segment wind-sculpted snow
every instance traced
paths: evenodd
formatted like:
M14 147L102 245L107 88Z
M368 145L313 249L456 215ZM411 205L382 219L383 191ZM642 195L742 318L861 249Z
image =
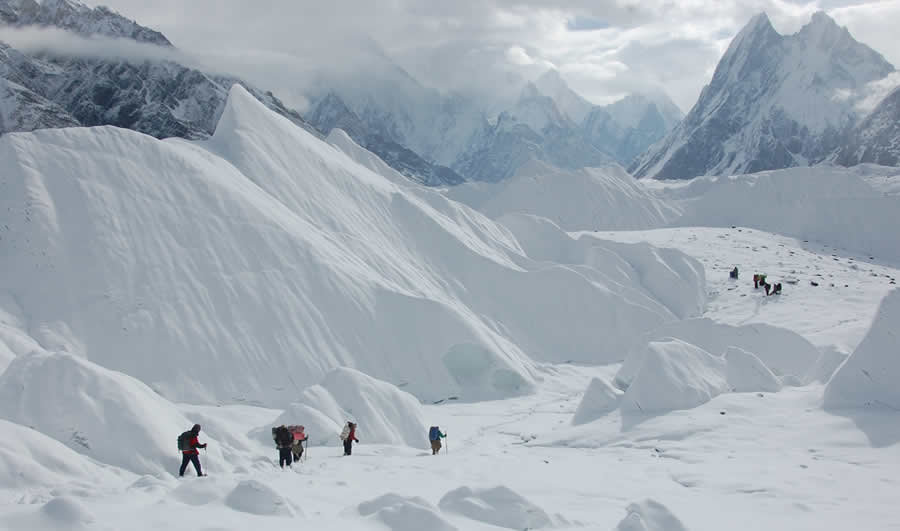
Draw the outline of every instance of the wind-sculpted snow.
M825 407L833 409L842 408L865 407L887 408L895 411L900 410L900 388L897 383L900 379L900 341L898 341L898 323L900 323L900 291L894 290L883 300L870 330L858 348L838 370L828 384L825 393Z
M627 508L627 515L617 526L615 531L688 531L679 519L664 505L652 499L648 499L641 502L629 504Z
M493 218L512 213L525 213L548 218L565 230L634 230L660 227L675 219L678 213L672 206L654 196L620 167L613 164L598 168L586 168L575 170L559 169L544 163L535 161L525 166L509 179L494 183L472 182L447 189L448 196L472 207Z
M36 353L16 358L0 377L0 417L35 429L77 451L98 461L141 474L171 474L177 467L179 456L176 445L177 435L193 425L175 407L142 383L126 375L105 369L74 355L66 353ZM209 450L218 465L222 465L220 449L213 444Z
M466 401L529 394L537 376L531 359L599 362L611 360L613 347L674 317L667 311L649 310L651 297L632 284L607 281L592 266L562 267L529 258L508 229L434 191L391 183L262 105L241 87L234 87L213 139L207 142L164 141L113 127L63 129L5 135L0 141L0 213L4 238L0 242L0 290L15 300L27 322L21 327L46 346L83 354L95 363L137 377L168 398L195 403L253 401L285 406L335 367L346 366L395 384L423 400L457 396Z
M424 529L436 531L455 531L457 528L445 520L437 508L427 501L418 497L405 497L391 493L359 504L358 509L360 515L378 520L388 527L393 531L418 531Z

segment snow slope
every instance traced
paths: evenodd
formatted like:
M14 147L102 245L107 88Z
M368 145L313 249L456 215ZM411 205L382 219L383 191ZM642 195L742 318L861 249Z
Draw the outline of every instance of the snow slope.
M652 195L615 163L599 168L585 168L577 170L560 169L538 161L534 161L520 169L514 177L495 183L472 182L449 188L446 192L448 197L466 204L495 219L508 213L525 213L548 218L566 230L622 230L656 228L676 219L678 213L665 202Z
M536 376L532 360L577 360L593 362L611 359L611 348L673 317L646 310L645 295L632 299L615 294L596 276L530 259L507 229L435 192L413 187L398 187L271 111L236 85L213 138L209 142L163 141L116 128L70 129L6 135L1 140L4 232L0 247L4 274L0 289L21 304L25 330L46 348L82 353L95 363L137 377L170 399L199 403L247 401L286 404L336 366L348 366L400 386L422 399L501 397L530 392ZM599 326L612 313L629 327Z
M869 332L856 350L840 368L828 384L825 394L825 407L832 409L854 407L877 407L888 408L894 411L900 410L900 391L896 385L900 376L900 359L898 359L898 322L900 322L900 291L895 290L885 297Z

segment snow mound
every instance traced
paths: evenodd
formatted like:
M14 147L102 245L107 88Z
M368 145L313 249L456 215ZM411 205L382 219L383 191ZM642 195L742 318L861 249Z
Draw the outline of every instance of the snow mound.
M727 368L726 374L728 385L733 392L779 392L783 386L781 382L757 356L737 347L729 347L725 353Z
M358 509L361 516L371 516L384 524L393 531L418 531L423 530L446 531L453 531L457 529L443 518L439 513L438 509L424 499L417 497L404 497L393 493L389 493L375 499L359 504Z
M809 168L793 168L732 177L699 178L676 192L684 201L685 214L674 223L680 226L713 226L718 227L745 226L807 240L815 240L837 247L900 263L900 233L883 228L894 226L900 214L900 197L880 193L858 176L854 170L818 166Z
M126 469L139 474L171 474L177 467L178 454L175 444L177 435L192 425L175 407L138 380L104 368L69 353L39 353L16 358L0 377L0 416L14 422L30 426L78 452L99 461ZM216 451L214 447L210 451L214 456Z
M136 377L170 400L193 403L244 403L284 407L335 367L348 366L399 386L423 400L507 398L532 392L539 374L532 360L606 362L615 347L661 323L638 288L609 285L599 275L530 259L507 228L433 190L394 183L266 108L242 88L234 86L214 135L208 142L167 141L112 127L58 129L0 137L0 220L5 232L0 244L0 308L7 299L19 302L30 331L43 331L64 350L85 354L93 363ZM631 326L596 326L614 320ZM613 292L635 292L634 300Z
M70 497L64 496L60 496L52 499L41 507L40 512L49 520L57 524L76 527L94 522L95 518L91 513L76 500Z
M116 480L114 472L104 468L59 442L33 429L0 419L0 488L13 488L52 487L71 481L89 484L105 483Z
M579 425L593 421L618 408L620 400L622 396L622 391L616 388L606 381L598 378L593 378L588 386L582 399L572 419L572 424Z
M495 218L512 213L522 213L548 218L567 231L586 230L637 230L661 227L674 220L679 212L669 204L653 195L619 165L611 165L601 168L586 168L575 170L560 169L538 161L534 161L521 169L514 177L495 183L471 182L447 189L446 193L450 197Z
M675 338L694 345L716 356L722 356L729 347L737 347L756 356L776 375L781 377L792 375L804 381L806 376L820 358L820 354L816 347L800 335L786 329L764 324L757 324L734 326L715 322L706 318L668 323L643 336L646 342L656 341L666 338ZM644 343L639 342L628 354L615 379L615 385L624 389L629 385L639 367L643 365Z
M256 515L286 517L294 517L297 511L283 497L270 487L256 480L243 480L225 497L225 505L237 511Z
M898 339L898 323L900 323L900 290L894 290L883 299L877 314L869 331L858 347L832 377L825 390L825 407L833 409L874 406L900 410L900 355L900 339Z
M415 397L391 384L381 381L350 368L338 368L328 373L321 383L304 390L298 402L292 405L275 421L275 425L303 424L312 442L322 441L326 444L337 444L339 433L348 420L358 422L358 438L372 444L406 445L413 447L423 447L427 445L427 426L420 403Z
M642 502L630 504L627 508L627 516L616 526L616 531L686 531L685 527L675 515L665 506L658 502L649 499Z
M551 518L541 509L514 491L504 486L499 486L488 489L472 489L468 487L461 487L445 494L439 502L439 507L444 511L457 513L471 519L496 526L519 530L547 527L552 525Z
M647 346L642 361L621 400L621 410L628 412L653 413L681 409L691 409L709 401L714 397L728 390L728 385L725 378L725 361L696 346L674 338L668 338L661 341L650 342Z

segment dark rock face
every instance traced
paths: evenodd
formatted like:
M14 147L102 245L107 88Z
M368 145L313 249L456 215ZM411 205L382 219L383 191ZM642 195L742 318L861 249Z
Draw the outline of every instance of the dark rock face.
M462 184L465 179L453 170L447 167L431 163L410 149L385 137L383 133L373 132L334 92L329 92L325 97L318 101L306 115L305 119L325 135L335 128L343 129L356 143L377 155L395 170L412 180L428 186L439 186Z
M873 163L888 166L900 166L900 86L891 92L886 98L849 133L844 147L837 153L835 161L839 164L847 166L863 163Z
M28 55L0 43L0 77L20 87L7 100L19 119L2 121L0 133L54 127L112 125L142 132L158 138L177 137L192 139L208 138L214 131L231 86L239 82L270 108L310 131L314 131L298 113L289 109L271 93L262 91L235 78L211 75L168 61L147 61L142 63L61 57L48 54ZM45 0L40 4L30 0L0 0L0 20L7 24L53 26L86 35L100 34L111 37L131 39L157 46L170 47L170 43L162 34L141 26L105 8L92 8L67 0Z

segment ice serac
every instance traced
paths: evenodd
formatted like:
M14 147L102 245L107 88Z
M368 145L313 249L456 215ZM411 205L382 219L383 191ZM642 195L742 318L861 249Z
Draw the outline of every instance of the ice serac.
M348 420L355 421L359 425L360 437L370 444L403 445L422 448L428 444L425 438L426 423L420 403L415 397L393 385L373 378L352 369L340 368L328 373L320 384L309 387L301 393L298 401L292 405L275 421L275 425L305 424L308 435L316 440L324 439L326 444L338 443L337 435ZM326 423L320 421L323 416L330 422ZM313 425L309 425L308 419L312 419Z
M860 43L824 13L819 12L797 34L786 36L778 34L764 14L755 16L735 38L719 63L712 78L687 116L670 134L639 157L629 168L636 176L663 179L687 179L702 175L726 175L808 165L828 158L841 144L845 130L859 118L854 95L869 82L882 79L895 70L880 54Z
M726 366L724 360L696 346L674 338L668 338L647 344L645 353L633 379L621 399L621 410L630 413L650 414L681 409L691 409L709 401L716 396L728 390L725 374Z
M871 408L885 408L895 411L900 410L900 388L896 385L900 377L900 340L898 340L898 322L900 322L900 290L894 290L883 299L877 315L868 333L854 352L838 370L826 386L824 406L830 409L871 407Z
M593 266L567 267L529 258L509 229L427 187L397 186L264 106L241 86L234 86L213 138L209 142L164 141L116 127L74 128L5 135L0 139L3 238L0 242L0 291L21 306L16 312L29 318L26 328L42 343L82 354L97 364L137 377L168 398L197 403L249 401L285 405L335 367L346 366L401 387L422 400L457 396L465 400L506 397L531 392L537 375L533 360L601 362L615 358L635 336L676 317L632 280L623 285L592 272ZM596 323L629 323L599 328Z

